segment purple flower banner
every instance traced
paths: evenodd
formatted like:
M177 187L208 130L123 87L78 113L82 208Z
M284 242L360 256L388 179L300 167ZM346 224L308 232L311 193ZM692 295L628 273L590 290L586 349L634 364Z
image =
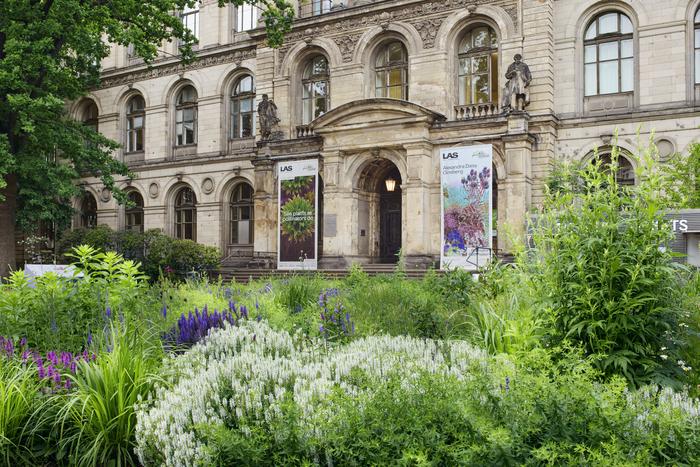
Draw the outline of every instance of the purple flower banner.
M317 249L318 231L317 227L318 197L318 159L310 159L309 160L283 161L278 162L278 194L279 198L278 223L278 269L285 270L317 270Z
M461 268L475 270L487 264L491 257L492 239L492 145L475 145L470 146L447 148L441 150L441 229L442 235L441 268Z

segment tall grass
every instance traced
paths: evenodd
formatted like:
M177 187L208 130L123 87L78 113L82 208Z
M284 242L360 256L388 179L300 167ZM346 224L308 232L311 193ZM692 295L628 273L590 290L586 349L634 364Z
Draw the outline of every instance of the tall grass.
M35 376L33 369L24 367L18 362L0 357L0 463L10 466L11 465L30 464L32 459L30 450L24 434L25 427L35 408L39 395L39 383Z
M81 362L76 375L70 377L74 387L74 391L64 394L56 394L48 398L35 414L39 426L52 426L48 444L54 444L56 462L74 465L104 465L125 466L138 464L134 449L136 444L135 435L136 416L135 405L150 392L155 382L160 380L156 374L163 355L160 344L149 344L147 339L137 338L132 334L116 330L110 351L101 353L94 363Z

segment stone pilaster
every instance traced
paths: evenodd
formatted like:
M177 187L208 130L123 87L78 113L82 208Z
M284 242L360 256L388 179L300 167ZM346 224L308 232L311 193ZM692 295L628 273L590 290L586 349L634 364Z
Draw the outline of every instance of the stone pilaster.
M407 180L402 180L402 188L404 195L402 214L403 241L402 251L409 266L427 267L433 262L430 246L431 231L435 226L435 221L431 222L430 211L430 187L434 173L432 169L432 145L426 142L405 145L407 170Z
M499 188L499 195L505 194L506 201L503 216L499 210L499 234L504 231L503 227L507 226L508 231L516 237L522 238L525 234L526 220L532 200L532 150L535 139L528 131L528 115L523 112L515 112L508 116L508 135L503 137L505 151L506 179L502 183L504 189ZM499 239L499 243L506 252L512 251L512 242L508 237Z
M347 208L347 204L350 200L348 196L347 187L341 181L343 160L340 151L328 151L320 153L323 163L323 179L324 185L323 204L323 218L318 221L323 223L323 255L320 259L319 268L324 269L334 269L348 266L347 262L344 257L350 253L351 239L353 231L352 214Z
M254 256L261 257L276 258L277 240L277 220L278 216L277 209L276 187L275 166L271 160L263 158L253 159L255 181L254 206Z

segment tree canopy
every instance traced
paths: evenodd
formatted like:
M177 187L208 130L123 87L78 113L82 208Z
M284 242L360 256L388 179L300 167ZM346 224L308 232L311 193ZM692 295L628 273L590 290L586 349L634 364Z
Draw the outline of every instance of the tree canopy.
M0 237L14 231L13 218L16 211L18 224L26 230L34 229L42 220L67 225L72 214L70 199L80 192L75 182L81 175L99 176L107 188L114 189L114 175L128 175L128 168L111 156L118 145L81 123L72 120L66 111L66 102L78 99L99 84L100 61L110 53L110 44L133 45L135 52L149 64L154 60L163 41L180 40L181 59L186 61L197 60L191 46L197 40L183 24L177 13L187 6L192 7L198 2L190 0L1 0L0 5ZM262 9L270 46L278 46L291 26L295 10L286 0L218 0L219 6L253 4ZM0 275L9 262L0 250ZM124 196L116 189L114 197L123 202Z

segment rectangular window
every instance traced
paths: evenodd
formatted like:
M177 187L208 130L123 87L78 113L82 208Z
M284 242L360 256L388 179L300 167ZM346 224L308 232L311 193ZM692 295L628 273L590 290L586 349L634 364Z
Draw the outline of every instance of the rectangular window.
M193 35L196 39L199 39L199 5L198 3L192 8L185 6L181 15L181 19L182 23L185 28L190 30Z
M257 22L258 8L254 5L246 4L237 7L236 12L236 31L241 32L251 30L257 28Z
M585 95L588 96L596 95L598 82L597 77L597 67L595 63L590 64L585 64Z
M631 92L634 90L633 75L633 58L628 58L621 61L621 92Z

